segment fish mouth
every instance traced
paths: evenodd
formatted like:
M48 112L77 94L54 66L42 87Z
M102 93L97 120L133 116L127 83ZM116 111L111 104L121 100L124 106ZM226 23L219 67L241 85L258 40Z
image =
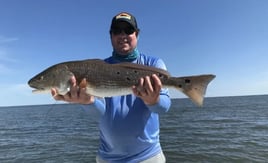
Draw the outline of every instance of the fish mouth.
M48 89L40 88L36 88L38 89L34 89L33 88L32 93L48 93L50 91Z
M28 82L28 84L32 89L33 87L32 93L38 93L46 91L46 89L42 87L38 86L38 84L37 84L31 80Z

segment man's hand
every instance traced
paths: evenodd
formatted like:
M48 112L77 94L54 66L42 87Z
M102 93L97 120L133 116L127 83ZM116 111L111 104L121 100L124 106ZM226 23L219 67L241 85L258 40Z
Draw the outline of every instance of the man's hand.
M72 85L69 92L68 92L64 95L59 95L57 89L53 88L51 89L51 93L54 99L58 101L64 101L72 103L88 104L92 104L94 101L94 96L92 96L86 93L86 88L84 87L80 87L77 85L75 77L73 76L70 81ZM84 80L83 80L84 82L86 81Z
M137 96L141 98L144 102L145 104L149 105L153 105L157 103L159 101L160 91L162 87L162 85L161 81L158 77L157 75L153 74L151 77L149 76L144 77L139 79L139 83L137 86L133 86L133 93ZM151 78L152 80L154 82L151 82Z

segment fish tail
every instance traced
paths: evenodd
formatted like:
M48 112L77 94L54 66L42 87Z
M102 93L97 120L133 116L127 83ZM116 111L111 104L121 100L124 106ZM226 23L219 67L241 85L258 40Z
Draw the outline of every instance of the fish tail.
M180 77L171 77L171 80L174 82L173 85L177 89L181 91L191 99L196 105L201 106L203 105L203 102L204 96L206 92L207 87L211 80L212 81L215 77L215 75L207 74L209 75L204 75Z

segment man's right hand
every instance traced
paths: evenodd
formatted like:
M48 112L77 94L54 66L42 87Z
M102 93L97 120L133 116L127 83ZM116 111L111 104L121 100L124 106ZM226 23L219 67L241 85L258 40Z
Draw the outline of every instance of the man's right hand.
M70 81L72 85L69 92L68 92L64 95L59 95L57 89L53 88L51 89L51 93L54 99L58 101L63 101L72 103L87 104L91 104L93 103L95 99L94 96L90 95L86 93L86 88L84 87L80 87L77 85L75 77L73 76Z

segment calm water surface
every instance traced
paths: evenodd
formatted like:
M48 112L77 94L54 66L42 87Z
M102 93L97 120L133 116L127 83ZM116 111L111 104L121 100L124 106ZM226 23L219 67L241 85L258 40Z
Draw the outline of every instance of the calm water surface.
M167 159L167 163L190 162L267 162L268 158L268 96L262 96L224 97L211 98L207 98L203 108L198 108L193 105L189 99L174 99L170 111L166 114L161 116L161 143ZM18 107L0 107L0 162L81 162L85 162L94 163L98 144L98 113L92 109L91 111L87 112L79 105L66 105L58 104L56 105L24 106Z

